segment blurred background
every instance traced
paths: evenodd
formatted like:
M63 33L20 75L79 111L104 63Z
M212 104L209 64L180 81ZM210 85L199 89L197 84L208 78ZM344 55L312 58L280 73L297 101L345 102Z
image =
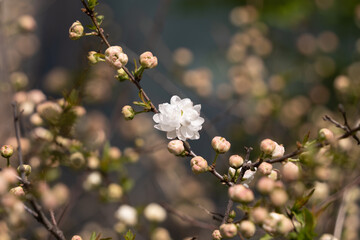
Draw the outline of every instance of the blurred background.
M221 173L227 172L227 157L231 154L245 155L244 146L254 148L251 159L257 158L259 141L267 137L285 145L286 151L292 151L308 132L315 138L319 128L332 126L321 118L326 114L342 119L336 108L339 103L344 104L351 125L355 125L359 117L360 73L360 4L355 0L293 0L289 1L277 0L227 0L223 1L207 0L144 0L124 1L99 0L98 13L105 16L102 26L111 45L121 45L129 57L128 69L133 69L139 55L145 51L151 51L159 59L159 67L146 71L142 80L143 87L155 105L169 101L172 95L189 98L196 104L202 104L201 115L206 119L199 140L190 141L194 151L210 161L215 155L210 146L211 138L220 134L232 143L231 153L221 157L218 166ZM10 102L16 92L39 89L51 100L55 100L74 89L79 90L79 104L85 107L86 114L75 128L76 137L81 140L89 151L101 151L106 144L117 148L130 159L123 172L109 175L111 179L131 180L131 186L122 199L116 202L103 204L97 193L81 190L81 182L87 176L63 167L56 169L56 181L63 181L70 189L70 201L60 225L67 235L82 233L84 237L92 231L102 231L104 237L110 236L119 239L113 213L123 202L140 208L151 202L163 203L206 222L217 224L205 210L224 213L228 191L209 174L194 176L190 170L188 159L176 158L167 152L165 133L154 130L151 112L138 115L131 121L122 120L121 107L138 100L138 93L130 82L120 83L114 78L115 70L102 63L92 66L87 62L87 51L105 51L105 46L97 37L84 37L74 42L68 38L68 29L76 19L85 26L90 24L90 19L80 11L81 1L39 0L0 0L1 19L0 38L0 87L1 93L0 100L0 144L14 136ZM173 240L197 235L200 239L209 239L211 231L192 226L172 215L162 225L168 229ZM335 222L329 218L319 223L318 233L332 231ZM137 239L147 239L151 226L143 222L137 230ZM44 234L43 230L31 231L24 229L24 235L31 239ZM347 141L344 148L356 158L358 151ZM24 124L23 135L29 138L32 127ZM359 229L357 224L353 233L343 239L356 239ZM24 104L23 109L31 115L34 107ZM345 171L353 169L352 165L340 165ZM29 163L34 154L30 153L25 158ZM21 99L21 94L16 94L15 101ZM329 194L340 186L335 184ZM336 213L330 209L328 217ZM332 128L337 134L342 132Z

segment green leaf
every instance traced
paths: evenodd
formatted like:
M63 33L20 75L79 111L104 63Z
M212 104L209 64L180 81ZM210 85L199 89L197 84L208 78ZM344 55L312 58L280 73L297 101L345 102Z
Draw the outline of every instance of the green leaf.
M95 6L99 4L97 0L88 0L88 7L90 10L94 10Z
M91 30L96 30L96 26L94 25L87 25L85 26Z
M270 240L274 238L271 236L272 235L266 234L259 239L260 240Z
M292 208L291 209L292 212L298 212L309 200L313 194L315 190L316 189L312 189L308 194L296 200Z
M96 240L96 233L94 232L92 232L92 234L89 240Z
M96 20L99 26L102 24L104 17L103 15L98 15L97 17L96 15Z
M305 136L302 142L303 147L308 141L310 136L310 130Z
M142 102L134 101L133 103L136 105L146 108L149 106L147 104Z
M125 236L124 234L125 240L135 240L135 236L132 232L131 230L128 230L128 232L126 234Z

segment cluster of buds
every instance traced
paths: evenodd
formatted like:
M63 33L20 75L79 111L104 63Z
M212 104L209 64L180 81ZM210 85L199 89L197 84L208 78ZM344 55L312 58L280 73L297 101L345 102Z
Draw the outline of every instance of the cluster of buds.
M266 154L267 155L271 155L272 158L278 158L283 156L285 152L283 145L280 145L274 141L270 139L266 139L262 141L260 145L260 150Z
M76 40L80 38L84 35L84 28L80 21L75 21L71 26L69 29L69 38L72 40Z
M230 150L231 144L225 138L218 136L217 136L213 138L211 144L214 150L218 153L223 154L221 153L225 153Z
M150 69L155 68L158 64L158 60L156 56L152 56L154 55L150 52L148 50L140 55L140 59L139 60L142 67L146 69Z
M248 188L240 184L236 184L236 185L229 187L228 192L229 198L236 202L248 203L254 200L254 195L252 191Z
M128 61L128 56L125 54L120 46L112 46L108 48L107 48L105 52L105 60L112 66L118 69L119 69L126 65Z

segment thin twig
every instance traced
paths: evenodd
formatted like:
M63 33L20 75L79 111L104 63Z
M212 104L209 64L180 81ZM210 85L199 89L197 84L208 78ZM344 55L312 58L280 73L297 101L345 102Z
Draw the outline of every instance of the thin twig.
M345 218L346 212L346 199L348 194L350 190L348 188L344 193L342 198L339 210L337 216L334 229L334 237L338 239L341 239L342 232Z

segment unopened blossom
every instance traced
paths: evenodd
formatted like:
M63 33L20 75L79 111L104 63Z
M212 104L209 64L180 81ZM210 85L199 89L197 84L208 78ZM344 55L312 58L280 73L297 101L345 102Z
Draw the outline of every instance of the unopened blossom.
M144 215L147 220L154 222L162 222L166 219L167 215L166 211L163 207L158 204L154 203L150 203L149 206L148 204L144 210Z
M0 150L1 156L5 158L10 158L13 154L14 151L12 146L10 145L3 145Z
M211 144L214 150L218 153L223 153L228 152L231 146L230 142L228 142L225 138L218 136L217 136L212 139Z
M192 158L190 163L191 165L192 171L196 174L202 173L207 171L208 169L208 164L206 160L200 156L195 156L197 157Z
M334 133L330 130L326 128L323 128L319 130L319 138L323 140L325 139L326 140L331 143L332 142L333 142L335 138L334 137Z
M246 238L250 238L255 234L256 228L254 223L248 220L244 220L240 222L239 226L239 230L244 237Z
M74 235L71 239L72 240L83 240L82 237L78 235Z
M107 189L107 195L110 201L117 201L121 198L123 194L123 190L121 186L120 185L115 183L110 183Z
M116 78L120 81L124 81L129 79L129 76L128 75L123 68L121 68L117 70L117 75L114 77Z
M323 234L320 238L319 240L337 240L339 239L335 237L331 234L325 233L327 234Z
M80 152L76 152L72 154L71 153L70 160L71 166L73 166L75 168L80 168L84 166L86 162L86 161L83 154Z
M253 201L254 197L254 196L253 192L249 189L240 184L238 184L231 186L228 190L228 194L231 199L236 202L242 202L247 203Z
M108 48L107 48L105 52L105 60L111 65L116 68L121 68L127 64L128 60L128 56L125 54L120 46L112 46Z
M276 146L273 152L272 153L272 157L274 158L278 158L283 157L284 153L285 153L285 149L284 149L283 145L280 145L276 143Z
M20 165L17 169L17 170L20 175L22 171L24 172L26 176L29 176L31 173L32 169L30 165L24 164L23 163L22 169Z
M150 68L150 69L155 67L159 64L158 63L157 57L153 56L153 54L151 52L147 51L140 55L140 63L143 68Z
M84 35L84 28L81 23L80 21L77 21L73 23L69 29L69 38L72 40L76 40L80 38Z
M187 139L195 140L200 138L199 132L202 128L202 124L204 123L204 119L200 117L200 113L201 105L199 104L194 106L192 101L188 98L182 99L175 95L171 98L170 103L164 103L159 105L159 112L153 116L153 120L157 123L154 127L159 130L167 132L167 138L172 139L177 138L184 141Z
M260 193L264 194L268 194L272 192L275 186L275 181L273 179L266 177L261 177L257 183L257 188Z
M158 227L152 232L150 240L170 240L172 239L170 235L168 230L164 228L160 227Z
M213 231L212 236L213 240L221 240L222 238L220 231L217 229Z
M249 216L250 216L250 219L257 224L259 224L263 223L268 216L268 210L266 208L262 207L256 207L252 209Z
M89 190L95 189L96 188L100 186L102 182L102 177L100 173L98 172L93 172L89 174L86 179L83 183L83 185L84 189Z
M100 54L98 52L94 51L89 51L88 54L87 58L91 64L95 64L101 61L104 61L104 59L100 57Z
M290 219L285 216L285 215L273 212L271 213L270 213L268 218L265 220L263 225L262 226L264 230L272 234L277 233L284 235L286 235L291 231L295 228L294 227Z
M238 168L241 167L241 166L244 162L243 158L241 156L237 155L232 155L231 157L230 155L229 161L229 165L234 168Z
M121 205L115 213L115 217L122 222L128 226L133 226L137 224L137 213L135 208L131 206L127 205Z
M122 109L122 113L125 119L128 120L132 120L134 117L135 116L135 112L131 106L127 105L125 105Z
M47 101L42 103L37 106L37 113L44 119L52 123L55 123L59 118L62 112L62 108L61 107L58 103L50 101Z
M34 18L30 15L22 15L18 20L19 27L23 30L28 31L30 32L35 30L36 26L36 22Z
M282 175L284 179L291 181L296 180L298 179L300 174L299 167L295 164L291 162L288 162L284 164L282 168Z
M274 150L276 146L276 142L272 141L274 140L269 139L266 139L262 140L262 141L260 145L260 150L266 154L272 154L272 153Z
M270 199L273 205L277 207L284 206L285 204L288 200L288 194L282 189L277 188L271 192L270 195Z
M222 224L220 227L220 233L223 238L231 238L235 236L236 236L237 232L237 228L235 224L231 223L225 223L227 224Z
M15 196L20 197L25 195L25 193L22 187L20 186L18 186L10 189L10 193L14 194Z
M173 140L169 142L167 147L169 152L177 156L181 155L185 152L185 148L183 142L180 140Z
M264 175L269 175L271 173L273 166L272 168L272 164L266 162L263 162L259 165L258 170L259 172Z

